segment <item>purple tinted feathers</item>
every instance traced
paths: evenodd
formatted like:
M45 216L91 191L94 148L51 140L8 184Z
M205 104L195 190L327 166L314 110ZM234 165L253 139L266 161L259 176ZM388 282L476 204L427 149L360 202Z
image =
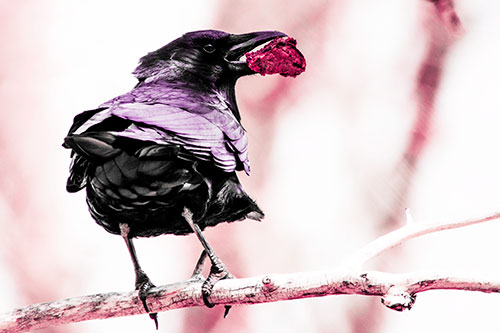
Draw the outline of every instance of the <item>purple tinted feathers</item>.
M104 110L97 113L86 122L77 130L75 134L83 133L94 124L112 116L131 120L134 124L122 131L115 132L111 134L144 141L151 141L161 144L177 144L182 146L196 158L203 160L213 160L216 166L227 172L231 172L242 167L249 175L250 169L248 157L248 139L242 127L225 102L217 95L197 94L189 90L173 87L163 84L157 84L137 88L128 93L113 99L101 105Z

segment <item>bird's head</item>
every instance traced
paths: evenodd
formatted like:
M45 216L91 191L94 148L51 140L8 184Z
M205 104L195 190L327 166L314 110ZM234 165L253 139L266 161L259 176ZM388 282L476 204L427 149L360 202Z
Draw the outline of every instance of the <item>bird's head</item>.
M243 34L230 34L222 31L212 30L205 30L186 33L181 37L173 41L161 48L142 57L139 65L133 73L140 81L146 83L164 80L169 81L195 81L216 86L221 82L235 82L238 77L255 73L248 66L245 60L239 60L245 53L275 38L287 36L283 33L278 31L262 31Z

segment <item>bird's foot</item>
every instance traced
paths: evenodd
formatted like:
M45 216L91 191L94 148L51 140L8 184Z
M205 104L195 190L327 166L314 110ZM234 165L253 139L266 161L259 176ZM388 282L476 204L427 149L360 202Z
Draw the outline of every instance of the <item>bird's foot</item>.
M211 308L216 306L208 300L212 292L213 288L218 281L226 279L233 279L234 277L227 269L223 262L219 259L213 263L209 274L207 278L204 282L202 286L202 295L204 303L207 307ZM225 306L224 319L228 314L231 306Z
M142 270L137 270L136 283L135 287L138 292L138 296L141 301L144 308L149 315L150 318L154 321L156 329L158 330L158 324L157 313L151 312L148 307L146 301L148 294L151 289L155 287L149 278Z

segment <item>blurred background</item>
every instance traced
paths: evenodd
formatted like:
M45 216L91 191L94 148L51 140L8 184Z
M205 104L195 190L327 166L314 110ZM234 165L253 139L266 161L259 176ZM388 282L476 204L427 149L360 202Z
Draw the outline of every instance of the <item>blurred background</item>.
M445 0L436 4L423 0L312 0L308 1L258 0L134 1L0 0L0 313L30 304L89 294L134 289L134 273L123 239L105 232L88 215L83 191L75 195L64 192L70 152L60 147L74 116L131 89L136 82L131 74L140 57L189 31L211 28L237 33L261 30L282 30L295 38L309 65L305 73L295 79L257 75L241 79L237 85L238 101L250 142L251 176L240 174L241 181L267 214L263 223L247 222L220 225L205 232L207 237L233 274L240 277L335 268L345 258L375 238L402 225L406 206L411 208L415 222L448 221L492 213L500 209L500 128L500 3L496 0L456 0L455 7L459 23ZM159 313L160 332L498 332L498 294L484 294L461 291L433 291L420 294L412 311L400 313L385 308L377 297L336 296L233 308L228 319L222 319L223 308L192 308ZM498 262L500 222L493 222L415 239L367 263L366 268L396 273L426 270L500 274ZM159 285L187 279L202 248L193 235L160 237L135 241L140 261L154 283ZM153 322L145 315L72 324L43 330L47 332L154 332Z

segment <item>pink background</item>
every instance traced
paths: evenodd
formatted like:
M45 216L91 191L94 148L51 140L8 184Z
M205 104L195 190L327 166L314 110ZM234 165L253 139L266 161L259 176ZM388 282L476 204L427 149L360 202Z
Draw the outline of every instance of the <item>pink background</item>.
M250 141L251 176L240 175L247 189L267 214L265 221L223 224L205 234L235 276L331 269L367 242L401 225L405 207L410 207L416 222L460 219L495 212L500 208L500 6L498 0L455 1L465 32L458 38L445 28L433 5L423 0L252 1L229 0L195 1L126 1L8 0L0 1L0 267L0 313L23 305L94 293L132 290L134 282L133 268L122 240L98 227L88 215L83 192L73 195L64 192L70 154L60 146L74 116L132 88L136 80L130 74L140 57L188 31L215 28L237 33L276 29L295 37L308 62L307 71L296 79L254 76L240 80L237 87L238 100ZM377 297L337 296L234 308L228 318L222 321L223 309L190 308L159 314L161 332L497 332L500 295L452 291L436 291L419 294L413 310L401 314L384 308ZM498 262L500 227L499 221L415 239L368 263L367 268L392 272L427 271L456 271L500 273ZM136 241L138 254L145 270L157 286L187 278L201 249L195 237L164 236ZM43 330L49 332L154 332L154 325L146 315L74 324Z

